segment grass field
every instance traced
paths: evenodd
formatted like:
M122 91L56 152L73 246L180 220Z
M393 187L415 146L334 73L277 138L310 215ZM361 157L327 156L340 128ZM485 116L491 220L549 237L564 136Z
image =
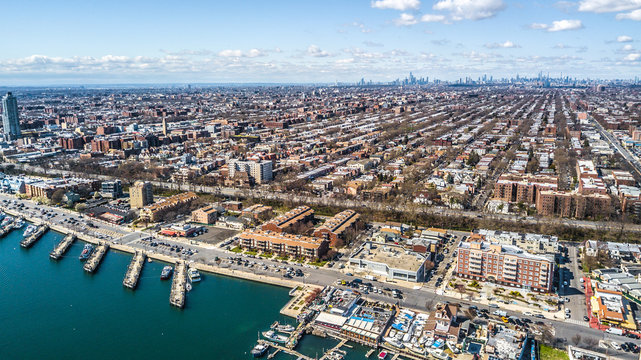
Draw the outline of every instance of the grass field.
M540 348L540 360L569 360L569 355L565 352L561 350L555 349L551 347L543 345L541 345Z

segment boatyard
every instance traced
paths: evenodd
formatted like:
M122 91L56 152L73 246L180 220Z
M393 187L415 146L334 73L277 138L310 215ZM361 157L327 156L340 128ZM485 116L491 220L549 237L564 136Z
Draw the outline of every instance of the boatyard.
M185 296L187 280L187 267L186 263L182 261L178 261L175 266L170 295L170 304L176 307L180 308L184 308L185 304Z
M144 265L147 258L146 254L141 251L137 251L134 255L127 269L127 271L123 280L123 286L124 286L132 290L136 288L141 273Z
M69 234L60 242L58 243L54 249L50 254L50 258L55 260L59 260L66 252L69 248L75 241L77 237L73 234Z
M101 242L91 256L87 261L83 267L85 271L92 273L97 269L108 250L110 246L107 242Z

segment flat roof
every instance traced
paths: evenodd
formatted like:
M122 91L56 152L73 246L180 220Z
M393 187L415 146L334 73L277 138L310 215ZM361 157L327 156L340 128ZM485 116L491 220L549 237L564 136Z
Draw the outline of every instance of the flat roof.
M423 255L411 251L400 246L390 245L383 245L371 243L367 243L371 245L371 249L367 249L367 244L362 247L351 259L358 259L367 261L387 264L390 268L415 272L419 270L424 263L426 259Z

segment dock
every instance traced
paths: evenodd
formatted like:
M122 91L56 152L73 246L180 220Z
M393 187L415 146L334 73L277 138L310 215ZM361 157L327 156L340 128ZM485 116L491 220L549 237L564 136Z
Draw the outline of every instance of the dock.
M183 261L178 261L175 266L171 289L170 296L170 304L179 308L184 308L185 302L185 296L187 277L187 264Z
M127 271L123 280L123 286L124 286L132 290L136 288L138 281L144 265L145 261L147 257L142 251L136 251L127 269Z
M51 259L56 260L60 259L66 252L76 239L76 236L72 234L68 234L70 235L65 236L65 238L57 244L55 248L51 251L50 255L49 255Z
M86 262L84 266L84 270L91 273L95 271L101 262L104 256L107 252L109 248L109 244L105 242L101 242L91 256Z
M272 342L265 340L261 339L257 342L262 343L269 344L272 348L276 349L276 352L283 352L293 356L297 357L297 359L310 360L315 360L312 358L304 355L296 351L282 346L274 342Z
M15 221L11 221L4 227L0 229L0 238L1 238L5 236L14 229L13 224L14 226Z
M49 228L49 226L45 224L41 225L39 225L37 229L34 233L29 236L25 238L20 242L20 246L24 248L28 248L30 247L39 239L46 233Z

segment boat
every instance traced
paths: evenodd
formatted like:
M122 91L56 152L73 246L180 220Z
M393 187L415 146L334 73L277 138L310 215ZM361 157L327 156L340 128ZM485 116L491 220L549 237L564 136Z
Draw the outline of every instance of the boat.
M384 340L391 345L397 348L402 349L404 348L404 345L399 341L395 338L391 337L385 337Z
M26 221L25 223L24 219L20 218L14 223L13 227L14 229L18 229L22 228L25 225Z
M30 224L25 230L23 233L23 237L25 237L25 238L33 234L37 230L37 226Z
M266 353L269 348L269 344L261 343L259 343L255 345L251 351L252 356L256 358L261 357Z
M162 281L170 278L172 274L173 270L174 269L170 266L163 267L160 277Z
M262 332L262 336L269 340L279 343L285 343L287 340L289 338L283 335L279 334L272 330L269 330L269 331Z
M147 262L150 263L154 262L153 261L151 258L147 258Z
M6 226L11 225L14 219L12 217L8 216L4 218L0 224L0 227L3 228L8 227Z
M279 322L277 321L275 322L274 322L270 328L273 330L280 331L278 332L290 333L294 331L295 329L295 327L291 325L287 324L279 324Z
M188 276L191 282L197 282L201 281L201 279L200 274L196 268L190 267L188 270Z
M381 351L378 355L378 359L380 360L384 360L387 356L387 352L385 351Z
M187 282L185 285L185 288L187 292L190 292L192 290L192 286L191 283Z
M84 248L79 257L80 262L81 261L84 261L88 259L90 257L94 250L94 246L90 244L85 244Z

